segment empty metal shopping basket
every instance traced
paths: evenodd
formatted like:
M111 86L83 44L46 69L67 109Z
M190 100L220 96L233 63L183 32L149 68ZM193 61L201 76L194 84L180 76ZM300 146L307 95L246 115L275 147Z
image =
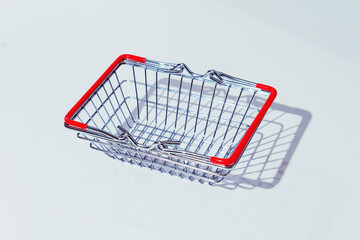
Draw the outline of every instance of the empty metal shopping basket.
M78 132L78 137L85 140L90 141L90 147L118 160L145 167L203 183L213 184L222 180L238 162L247 145L276 96L277 92L273 87L248 81L214 70L209 70L203 75L192 72L184 63L176 64L168 63L151 60L131 55L121 55L105 72L65 116L65 126ZM267 97L260 108L251 103L259 95Z

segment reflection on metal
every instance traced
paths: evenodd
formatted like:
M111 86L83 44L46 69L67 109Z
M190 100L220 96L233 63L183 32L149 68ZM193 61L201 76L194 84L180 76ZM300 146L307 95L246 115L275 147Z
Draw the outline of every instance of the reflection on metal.
M91 143L91 148L104 152L109 156L118 160L145 167L203 183L213 184L222 181L236 165L226 166L210 162L210 157L228 158L232 153L259 112L264 103L255 101L260 97L268 97L269 93L256 87L255 83L240 79L218 71L210 70L201 75L193 72L184 64L173 64L154 61L138 62L127 59L121 62L92 94L71 118L76 121L87 125L86 129L79 129L66 124L64 125L79 132L78 137Z

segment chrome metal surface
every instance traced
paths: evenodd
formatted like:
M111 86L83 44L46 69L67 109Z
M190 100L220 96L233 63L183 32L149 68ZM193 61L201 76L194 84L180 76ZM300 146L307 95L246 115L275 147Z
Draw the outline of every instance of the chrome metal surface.
M231 168L210 163L210 157L214 156L225 158L229 157L258 112L260 108L252 104L253 100L258 94L268 94L256 88L256 84L215 70L210 70L203 74L193 73L188 66L182 63L178 64L165 63L152 60L148 60L144 63L125 60L116 68L84 104L72 118L88 125L86 130L77 129L79 138L91 142L91 148L104 152L110 157L123 161L203 183L213 184L219 182L230 172Z

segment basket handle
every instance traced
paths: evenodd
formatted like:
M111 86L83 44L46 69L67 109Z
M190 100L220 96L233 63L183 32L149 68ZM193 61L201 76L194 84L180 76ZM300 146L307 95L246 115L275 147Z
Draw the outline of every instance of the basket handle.
M277 95L277 93L276 89L270 86L265 85L257 83L256 87L271 94L269 96L252 123L247 130L237 146L234 151L229 158L225 158L211 157L210 160L212 163L217 164L223 165L227 167L231 167L235 165L240 158L251 139L256 130L273 102Z
M246 86L251 87L256 87L256 83L243 79L235 77L217 70L211 69L206 72L203 74L196 73L191 70L185 63L180 63L176 64L172 63L168 63L160 62L148 59L147 58L145 63L150 64L165 73L174 74L180 74L186 72L190 75L195 78L205 78L209 77L212 80L221 85L226 82L231 83L229 84L236 82L236 83L240 83Z

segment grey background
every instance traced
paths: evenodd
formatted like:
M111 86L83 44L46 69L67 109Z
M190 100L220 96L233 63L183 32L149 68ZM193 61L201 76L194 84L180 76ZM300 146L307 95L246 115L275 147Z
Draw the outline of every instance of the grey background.
M0 108L0 239L203 239L355 239L359 234L359 204L360 196L358 188L359 154L359 104L360 50L360 5L358 1L110 1L16 1L2 0L0 4L0 75L1 83ZM70 108L118 55L128 53L168 62L185 62L197 73L212 68L240 77L275 86L279 93L276 103L302 109L311 113L312 117L279 183L271 189L258 188L230 190L206 186L120 163L91 150L70 131L63 128L63 117Z

